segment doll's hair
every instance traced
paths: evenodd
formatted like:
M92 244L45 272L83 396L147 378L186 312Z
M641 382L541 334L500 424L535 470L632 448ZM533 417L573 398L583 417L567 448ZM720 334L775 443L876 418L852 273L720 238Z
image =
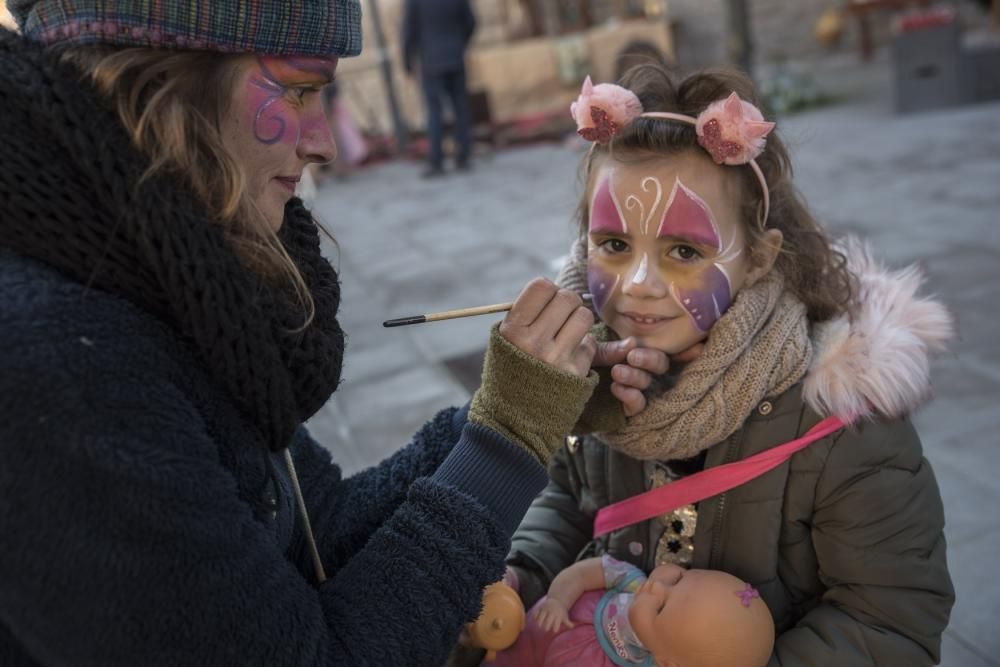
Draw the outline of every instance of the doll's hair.
M782 273L788 288L804 303L810 321L822 321L847 311L856 288L854 276L848 271L846 257L832 246L826 234L812 216L792 180L792 167L788 153L777 132L773 130L767 137L765 149L756 159L770 189L770 211L765 228L780 230L784 238L774 268ZM735 69L719 68L700 71L678 82L670 71L656 64L641 64L629 69L618 83L639 97L644 112L673 112L695 117L713 102L724 99L733 92L756 106L760 106L756 90L748 77ZM637 117L621 127L607 144L595 144L581 165L581 175L585 188L576 212L580 233L586 237L589 218L589 193L595 173L607 156L621 162L640 161L665 156L675 156L690 152L705 155L692 125L657 118ZM761 186L748 166L719 166L741 196L740 217L747 235L751 262L766 240L758 221L762 203Z

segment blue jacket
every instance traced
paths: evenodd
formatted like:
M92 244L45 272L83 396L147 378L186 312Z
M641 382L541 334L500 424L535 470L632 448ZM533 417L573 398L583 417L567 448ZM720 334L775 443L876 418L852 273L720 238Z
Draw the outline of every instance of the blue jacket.
M376 467L345 479L328 454L300 427L290 446L329 580L317 588L282 459L272 454L277 483L267 483L265 453L247 445L250 428L223 389L212 381L171 328L123 299L84 287L43 264L0 249L0 528L0 664L110 665L441 665L462 624L477 616L482 586L500 577L511 534L534 494L545 484L545 473L529 456L489 429L465 422L463 411L445 410L421 429L406 448ZM469 470L510 470L486 479Z
M465 51L475 29L476 21L468 0L406 0L402 30L403 55L406 71L412 71L415 64L419 63L422 75L431 75L460 70L464 67Z

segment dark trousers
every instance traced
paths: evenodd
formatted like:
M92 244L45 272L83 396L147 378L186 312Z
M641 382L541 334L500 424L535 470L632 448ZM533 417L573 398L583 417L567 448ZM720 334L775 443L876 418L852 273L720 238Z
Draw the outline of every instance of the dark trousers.
M427 132L430 145L429 162L432 167L441 168L443 164L442 142L443 138L442 103L445 96L449 97L454 119L454 136L457 146L456 162L461 165L468 161L471 150L471 123L468 92L466 86L465 69L422 75L422 83L427 115Z

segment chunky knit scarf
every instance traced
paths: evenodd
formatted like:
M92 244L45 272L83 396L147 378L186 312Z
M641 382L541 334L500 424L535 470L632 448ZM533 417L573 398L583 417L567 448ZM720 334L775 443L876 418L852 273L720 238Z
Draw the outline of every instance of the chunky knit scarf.
M80 282L124 298L166 322L192 347L201 362L261 434L261 444L275 451L286 447L296 426L321 407L338 385L345 340L335 316L341 296L336 272L320 254L318 231L308 211L295 199L287 207L280 239L302 274L315 304L315 319L301 332L305 313L290 286L267 281L244 268L216 223L211 222L194 202L192 193L174 178L162 175L139 182L148 162L134 149L111 107L70 67L9 31L0 31L0 245L55 267Z
M755 284L740 290L730 308L711 329L704 352L677 375L661 377L647 393L648 405L644 411L626 420L626 425L618 431L598 434L609 446L634 458L648 460L669 460L689 458L736 432L762 399L781 394L800 380L807 371L812 351L804 305L786 289L779 273L772 271ZM581 292L586 290L586 244L577 242L557 281L563 286Z

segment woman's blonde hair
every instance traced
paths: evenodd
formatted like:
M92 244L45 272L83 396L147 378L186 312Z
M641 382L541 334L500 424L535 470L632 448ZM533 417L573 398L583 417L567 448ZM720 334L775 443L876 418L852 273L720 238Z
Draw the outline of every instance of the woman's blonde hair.
M826 234L812 216L793 182L790 158L777 132L768 135L764 152L756 158L768 184L771 202L767 228L781 230L783 237L782 247L774 266L784 277L788 288L804 303L810 320L821 321L849 311L856 280L848 270L845 256L831 246ZM637 95L645 111L675 112L695 117L711 103L735 92L742 98L760 107L753 84L746 76L736 70L721 68L696 73L677 83L669 71L657 65L645 64L632 67L619 83ZM582 164L582 177L588 191L600 161L609 156L617 160L643 159L676 155L690 150L704 155L693 127L683 123L639 117L624 126L605 147L597 143ZM721 167L737 183L742 200L741 215L749 240L750 258L754 258L754 249L766 242L758 222L762 204L762 193L757 179L749 167ZM582 234L587 235L589 219L589 198L585 190L578 207L578 223Z
M143 48L114 49L100 46L82 46L66 50L62 57L77 66L102 94L114 101L119 118L134 144L150 160L143 179L159 173L168 173L184 181L211 219L219 224L244 266L270 279L289 281L306 313L302 329L312 321L314 304L303 277L274 230L248 193L246 172L225 147L220 130L236 81L242 56Z

